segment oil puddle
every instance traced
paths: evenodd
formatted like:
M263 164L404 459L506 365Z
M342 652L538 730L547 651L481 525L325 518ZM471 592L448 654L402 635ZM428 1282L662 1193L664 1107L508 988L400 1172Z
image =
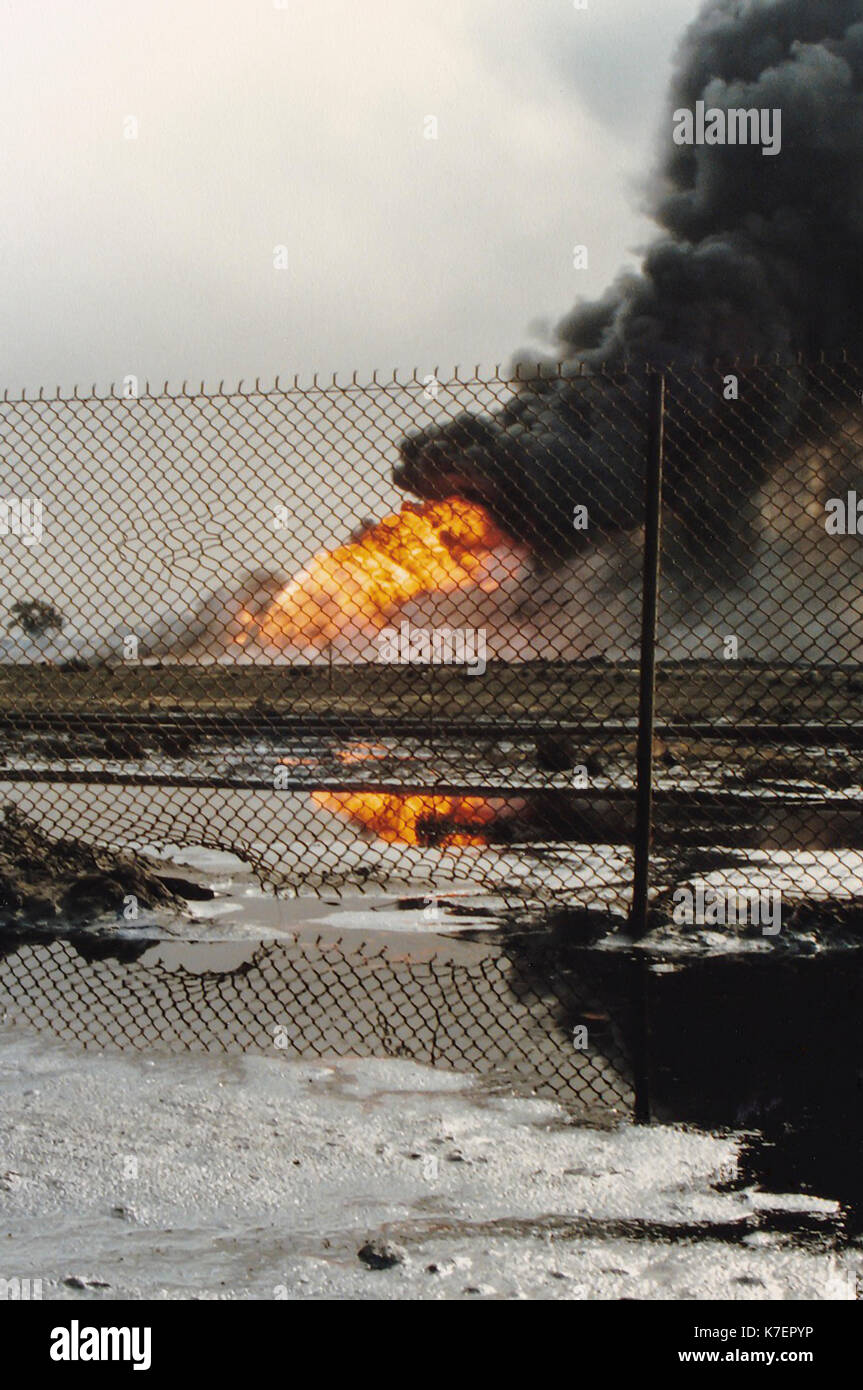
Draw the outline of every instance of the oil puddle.
M754 1188L777 1193L799 1192L839 1202L844 1236L852 1239L863 1230L863 1112L860 1105L863 1080L863 1041L859 1023L863 1002L862 951L844 950L800 957L730 956L693 961L668 969L654 961L645 971L645 1072L650 1118L712 1130L744 1131L737 1174L725 1188Z
M813 1234L837 1242L857 1239L863 1226L863 1049L858 1022L863 1012L863 947L761 952L727 950L696 958L631 944L606 949L587 932L573 945L573 922L558 930L516 931L506 924L443 936L436 932L348 931L333 921L318 926L313 940L302 933L260 940L174 941L92 936L7 941L0 952L0 1012L86 1046L266 1054L274 1058L390 1057L472 1074L490 1089L521 1091L558 1100L573 1124L617 1124L637 1119L731 1134L740 1139L737 1171L723 1178L723 1190L803 1195L838 1204L839 1217L820 1216Z

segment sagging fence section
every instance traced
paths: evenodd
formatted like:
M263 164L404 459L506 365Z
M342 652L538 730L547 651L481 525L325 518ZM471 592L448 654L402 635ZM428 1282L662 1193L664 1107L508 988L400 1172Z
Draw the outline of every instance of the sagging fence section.
M279 940L223 949L200 943L88 943L80 938L17 942L12 952L0 952L0 1014L84 1047L283 1057L325 1058L383 1056L480 1076L488 1088L520 1089L561 1101L584 1118L600 1120L645 1112L648 1085L638 1069L644 1054L638 1029L645 973L632 962L592 960L521 941L503 947L423 938L405 945L358 939Z
M4 460L0 746L4 800L50 833L117 848L201 844L235 851L275 888L298 892L373 886L493 892L507 901L615 908L639 928L682 887L783 893L788 900L852 899L862 893L863 565L861 371L851 362L792 363L588 374L569 365L443 381L434 373L383 382L152 393L131 379L111 394L5 399L0 407Z

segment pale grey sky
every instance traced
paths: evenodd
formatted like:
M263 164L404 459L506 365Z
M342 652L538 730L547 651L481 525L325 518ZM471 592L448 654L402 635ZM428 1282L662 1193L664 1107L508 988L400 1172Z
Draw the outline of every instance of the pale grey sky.
M561 0L141 0L4 0L0 80L0 172L3 184L1 384L13 389L110 383L130 373L173 384L320 372L504 363L582 295L596 294L651 233L638 211L639 185L652 161L673 48L697 0L590 0L587 11ZM589 247L589 271L573 269L574 244ZM287 246L288 270L274 269L274 246ZM424 139L424 119L437 117L438 140ZM127 117L138 122L137 139L124 138Z

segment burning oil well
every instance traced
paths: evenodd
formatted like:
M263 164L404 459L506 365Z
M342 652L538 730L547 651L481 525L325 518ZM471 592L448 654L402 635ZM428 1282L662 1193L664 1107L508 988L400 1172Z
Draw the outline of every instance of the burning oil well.
M708 4L683 41L668 105L664 157L653 183L650 207L661 230L638 275L624 275L599 301L579 304L558 326L563 371L548 382L535 375L501 411L481 417L467 414L405 440L396 480L421 497L460 495L485 504L506 531L526 544L543 566L557 567L574 554L636 527L642 517L646 399L643 365L670 372L665 428L666 567L670 581L708 570L725 587L752 572L768 503L761 490L791 457L824 463L823 501L855 478L860 449L861 332L859 308L863 289L863 7L858 0L772 0L743 6L734 0ZM781 147L772 149L728 143L674 144L672 112L695 111L699 103L722 114L731 109L781 114ZM853 363L837 379L810 367L843 354ZM739 390L729 381L736 364L764 364ZM586 508L592 524L576 530L571 519L578 507ZM824 453L845 435L841 461ZM600 392L594 378L609 373Z
M300 813L308 839L363 830L293 864L290 879L315 884L379 869L368 844L461 851L466 866L487 846L515 873L513 849L551 845L589 847L574 879L556 860L551 880L567 893L594 880L603 857L615 884L627 870L616 851L633 840L647 438L651 426L649 373L665 373L662 583L658 654L679 668L660 672L656 735L657 844L858 851L856 685L863 649L863 566L856 525L829 531L829 504L854 495L863 440L860 304L863 152L863 0L733 2L709 3L683 41L664 124L663 157L650 197L660 232L637 275L624 276L599 302L578 305L559 327L559 364L518 368L514 379L450 383L430 402L412 384L316 392L313 404L275 391L211 397L68 403L68 422L54 409L44 449L75 453L82 412L94 440L100 505L112 507L117 429L148 451L147 502L167 518L190 473L177 444L188 430L202 507L214 509L235 454L239 507L211 551L194 533L165 562L156 542L136 552L137 611L114 574L98 589L93 554L104 560L103 537L74 517L61 573L80 582L95 616L76 648L64 649L71 626L14 638L25 659L132 661L109 679L82 671L78 695L53 673L28 697L42 724L13 708L20 695L13 672L4 698L8 753L24 729L41 773L84 753L78 776L131 777L174 778L171 825L187 814L179 784L222 784L227 799L217 841L259 849L272 826ZM774 144L675 144L676 112L771 112ZM260 545L252 512L264 485L277 495L290 471L294 499L279 539ZM248 817L229 796L254 790L292 796ZM43 403L12 403L11 425L30 441ZM399 440L392 480L374 476L376 463L388 467ZM56 576L39 573L39 593L56 592ZM145 656L165 664L160 674L133 665ZM285 445L271 468L274 437Z
M861 444L861 249L863 220L863 4L850 0L815 5L786 0L744 6L725 0L707 5L683 41L668 106L664 157L653 184L652 210L661 230L638 275L623 276L599 302L578 305L559 327L559 366L527 368L502 409L468 412L409 434L402 442L394 481L421 499L311 563L257 616L244 611L236 643L274 655L303 648L341 659L376 657L371 640L400 616L429 625L472 602L490 625L492 654L510 660L531 656L637 658L649 389L645 368L668 375L664 431L664 583L659 654L673 658L726 656L773 662L859 662L863 653L863 569L854 525L838 536L825 526L831 500L855 496ZM469 841L477 819L470 801L323 794L321 802L388 836L423 826ZM700 144L674 142L675 117L707 108L709 113L770 114L772 145L725 143L731 119Z
M376 892L388 910L422 913L415 953L288 939L236 971L205 970L202 983L148 966L128 980L109 961L85 972L60 942L11 961L5 977L36 1016L77 1038L109 1035L148 1046L151 1018L181 1045L271 1045L271 1019L285 1017L297 1053L385 1053L514 1075L579 1103L709 1126L759 1125L805 1176L859 1207L860 1125L852 1126L853 1163L835 1162L836 1140L860 1062L852 1038L863 882L863 564L855 494L862 494L863 0L708 4L682 44L652 205L661 230L641 269L561 322L559 361L494 378L445 383L430 401L417 381L381 386L93 401L2 403L18 453L58 479L54 534L20 558L15 659L0 665L0 749L4 798L53 836L117 847L231 850L285 894ZM660 610L651 817L646 821L636 743L645 730L640 651L648 442L655 374L666 377ZM673 112L698 107L781 112L781 147L673 143ZM189 881L99 858L65 894L89 911L98 889L117 910L190 891ZM134 556L107 557L98 515L115 516L117 438L147 461L130 479L158 523ZM163 546L190 476L208 516L231 485L233 510L210 548L195 529ZM633 924L633 847L652 828L652 911L638 945L619 930ZM290 472L291 506L265 547L258 541L260 496L282 497ZM552 907L548 933L521 917L500 932L501 904ZM39 842L28 821L6 817L6 859ZM27 926L43 927L45 892L25 892L9 872L6 897L29 898ZM92 616L86 632L48 603L67 594ZM462 940L439 971L440 937L456 919ZM833 1019L815 1038L797 1036L800 1017ZM750 904L770 899L769 934ZM59 498L76 498L65 534ZM679 888L696 908L675 916ZM93 500L80 518L81 477ZM64 873L77 862L60 839ZM753 1150L753 1170L775 1160Z
M663 153L649 200L661 233L646 253L641 273L622 276L599 301L579 304L559 325L559 366L526 367L502 409L465 412L410 433L401 442L394 482L421 499L312 561L256 613L241 611L235 643L271 654L325 649L360 660L370 649L362 644L413 602L444 620L447 597L494 595L507 606L486 605L495 655L517 659L519 622L529 633L524 653L565 657L634 655L640 547L629 543L643 525L649 369L669 374L664 427L666 655L709 655L710 628L736 632L747 656L776 661L814 655L824 660L858 659L863 648L856 535L828 538L825 507L855 490L861 445L863 233L863 9L862 0L773 0L742 6L735 0L713 0L683 39L664 123ZM711 112L771 113L778 137L772 145L725 143L728 131L706 130L702 144L676 144L674 115L701 107ZM543 645L544 618L554 609L558 638L552 651ZM597 598L606 604L602 624L594 621Z

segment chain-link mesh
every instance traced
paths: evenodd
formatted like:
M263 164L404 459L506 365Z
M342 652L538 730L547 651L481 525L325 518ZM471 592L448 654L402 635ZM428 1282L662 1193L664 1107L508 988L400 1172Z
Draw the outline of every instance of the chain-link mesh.
M66 941L19 943L0 961L0 1010L12 1021L27 1023L84 1046L331 1057L384 1055L477 1074L487 1081L555 1098L587 1118L629 1113L635 1103L632 1058L638 992L633 971L598 972L559 957L534 959L530 952L455 944L443 950L291 938L238 949L237 943L217 948L167 943L108 951Z
M241 393L5 401L2 410L5 451L22 521L3 541L9 561L0 598L7 625L5 663L0 670L0 719L8 777L5 796L52 831L116 846L185 841L236 850L273 884L290 890L374 883L473 884L517 898L625 904L632 832L631 726L638 710L631 636L638 623L639 517L647 404L642 382L615 384L615 418L588 470L594 514L578 518L558 494L563 460L527 479L505 461L492 504L426 497L408 502L392 477L418 468L404 443L479 418L543 400L560 383L546 374L528 381L414 381ZM602 413L608 382L584 379L585 409ZM576 540L591 580L586 588L577 566L553 564ZM627 497L616 497L608 457L631 479ZM616 509L616 545L596 522ZM612 573L621 556L628 578L613 593ZM39 504L39 539L26 526ZM451 492L443 473L431 491Z
M859 697L863 682L863 522L858 514L861 372L846 362L666 370L663 418L655 419L654 371L592 376L569 366L445 383L432 376L399 381L152 394L129 381L106 397L4 400L0 409L6 469L1 509L0 770L3 801L47 834L120 850L199 844L236 851L270 886L290 892L369 888L440 893L460 884L515 902L630 911L635 843L650 841L653 906L683 924L773 928L772 894L789 903L853 900L863 887ZM644 532L651 448L662 437L663 494L652 822L637 798L636 749L645 702L642 623ZM268 955L272 979L313 980L305 947ZM400 1042L432 1057L421 1036L438 1003L397 1024ZM354 1001L379 989L349 965ZM470 1045L471 1064L497 1065L499 1053ZM494 990L469 1004L490 1013L501 1004ZM546 1055L529 1029L520 1053ZM300 1034L320 1026L302 1004Z
M860 697L863 690L863 509L858 513L863 422L860 369L851 363L822 363L815 365L765 366L721 374L730 398L725 413L702 409L704 397L716 392L716 374L690 370L667 373L667 449L686 462L686 483L699 527L686 517L694 543L684 543L672 502L665 508L655 767L660 827L666 815L677 817L680 829L670 849L662 847L654 867L658 901L668 905L677 889L678 916L687 921L698 899L695 925L729 925L774 910L776 933L806 902L850 909L863 890ZM705 422L717 432L704 443Z

